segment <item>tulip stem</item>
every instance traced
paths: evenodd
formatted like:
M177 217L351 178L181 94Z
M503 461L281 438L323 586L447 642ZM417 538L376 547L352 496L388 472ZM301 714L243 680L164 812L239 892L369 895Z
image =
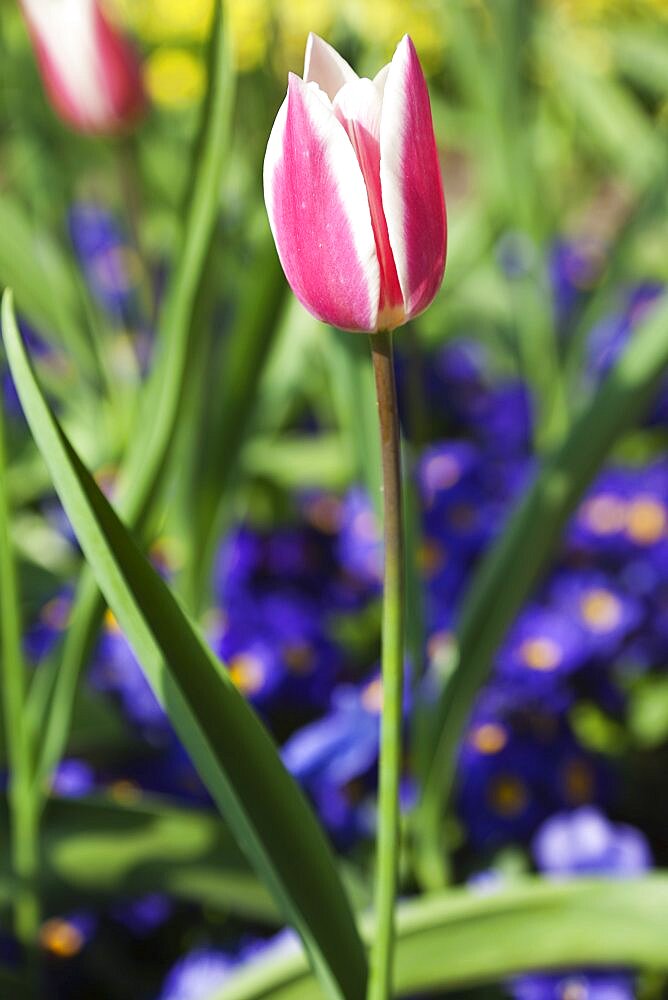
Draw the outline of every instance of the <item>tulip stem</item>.
M386 1000L391 994L394 936L394 913L398 876L399 840L399 788L401 765L404 638L404 551L402 509L400 439L391 332L382 331L370 336L379 414L383 484L384 528L384 582L382 628L382 667L383 701L380 743L376 886L376 929L372 946L368 1000Z

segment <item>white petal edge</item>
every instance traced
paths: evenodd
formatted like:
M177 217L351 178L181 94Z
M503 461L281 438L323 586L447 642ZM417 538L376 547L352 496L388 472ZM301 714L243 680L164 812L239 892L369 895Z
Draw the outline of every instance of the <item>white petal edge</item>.
M347 83L357 80L358 76L343 57L330 45L317 35L311 32L308 37L306 46L303 79L306 83L315 82L327 95L332 102L339 90Z
M380 272L366 186L354 149L344 127L316 89L297 77L295 83L301 87L311 124L320 136L328 153L328 164L336 185L339 199L346 212L358 261L365 274L368 289L373 321L370 325L374 328L378 313L380 294ZM280 108L269 137L263 168L263 179L265 199L270 225L280 258L280 244L276 230L273 193L273 179L282 159L283 143L288 111L288 95Z
M404 74L402 63L406 60L408 43L405 35L398 44L384 79L383 100L380 135L381 157L380 168L383 208L388 229L388 236L406 309L408 303L409 293L406 274L406 248L403 236L405 208L401 188L402 124L405 119L405 95L401 79Z

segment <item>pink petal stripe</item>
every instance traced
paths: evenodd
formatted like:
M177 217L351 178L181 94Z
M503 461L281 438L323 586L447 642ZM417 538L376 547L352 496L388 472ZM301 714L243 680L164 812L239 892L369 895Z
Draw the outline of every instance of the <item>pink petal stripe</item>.
M113 29L97 5L95 11L95 33L98 58L104 86L117 126L126 126L136 120L143 110L145 103L145 97L139 61L129 43Z
M355 153L343 127L337 120L325 95L313 84L307 84L291 73L289 80L288 95L277 116L268 144L264 167L265 200L271 227L285 274L298 299L317 318L344 329L372 332L376 326L380 288L380 274L365 184Z
M306 45L303 79L306 83L315 82L329 97L332 102L338 91L347 83L357 80L357 75L344 58L330 45L314 33L310 33Z
M380 178L380 127L382 108L382 87L368 79L359 79L345 85L338 93L334 102L335 114L344 126L352 143L365 180L381 275L378 326L382 328L391 328L404 322L403 297L389 240L388 231L383 209Z
M402 290L407 318L417 315L429 305L441 284L445 264L446 242L446 217L441 175L435 140L427 85L413 43L407 35L397 46L385 84L380 134L381 163L380 170L383 204L399 282Z

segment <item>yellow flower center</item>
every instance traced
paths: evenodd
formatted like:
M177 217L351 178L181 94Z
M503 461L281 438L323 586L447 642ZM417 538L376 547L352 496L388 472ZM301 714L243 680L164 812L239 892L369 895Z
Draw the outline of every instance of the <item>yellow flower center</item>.
M513 775L500 775L493 780L488 789L488 803L496 813L504 818L513 818L520 814L526 806L528 798L528 794L525 786L520 779Z
M417 554L417 562L419 567L423 574L429 578L433 577L442 569L446 562L446 554L442 545L434 539L426 539L419 547Z
M251 695L257 692L262 686L265 674L264 665L258 657L250 653L240 653L233 657L228 665L229 674L236 687L244 694Z
M381 714L383 703L383 694L382 679L378 678L368 684L364 690L361 698L363 706L370 714Z
M582 599L580 605L582 617L587 624L595 630L604 632L614 628L620 622L622 611L621 603L617 597L603 588L598 588L588 592Z
M493 755L501 751L507 744L508 739L506 729L498 723L485 723L476 727L471 733L469 737L469 742L481 753L485 755Z
M633 541L640 545L651 545L657 542L665 535L667 522L665 506L653 497L643 496L635 499L630 503L627 513L626 524L626 533Z
M594 779L591 769L585 761L577 759L569 762L564 773L564 784L566 797L571 804L578 805L591 801L594 788Z
M587 500L580 506L579 519L595 534L603 536L615 534L624 528L626 520L626 503L621 499L611 494L602 494Z
M534 670L548 672L557 668L563 658L560 646L550 638L542 637L543 638L527 639L520 645L520 656L525 665Z
M312 671L313 665L313 652L309 644L305 643L295 643L284 648L283 655L286 665L291 673L301 676L306 676Z
M70 958L76 955L84 945L85 941L82 933L75 925L61 918L53 918L46 921L42 926L39 933L39 941L43 949L61 958Z

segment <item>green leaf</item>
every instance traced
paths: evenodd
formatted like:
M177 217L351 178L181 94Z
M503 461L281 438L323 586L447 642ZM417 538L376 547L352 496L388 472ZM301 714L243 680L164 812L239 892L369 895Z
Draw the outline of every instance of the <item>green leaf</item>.
M8 768L7 796L10 813L9 842L12 872L21 882L12 900L15 932L24 945L34 941L39 915L39 906L31 884L38 862L38 811L32 785L34 750L25 713L27 681L21 636L22 622L19 591L10 527L11 515L7 489L4 419L3 407L0 403L0 676Z
M39 877L41 894L50 908L61 911L70 904L81 905L82 898L108 898L158 892L272 926L281 924L281 916L275 902L250 869L246 859L219 816L208 810L178 807L159 797L112 787L108 793L73 799L50 798L42 824L42 861ZM359 907L368 903L368 892L351 866L344 866L341 871L345 883Z
M98 796L73 800L50 799L43 818L41 888L50 892L61 908L64 896L81 901L82 896L129 896L158 891L183 899L235 913L248 919L275 924L281 919L270 895L249 869L245 858L217 816L192 809L175 808L143 794L138 801L115 801L110 797Z
M614 58L620 70L644 90L663 99L668 91L668 64L665 53L668 49L668 34L664 26L653 21L648 24L635 26L628 23L608 34Z
M403 996L428 991L460 989L501 980L517 974L550 969L617 966L646 968L668 972L668 951L665 946L665 923L668 912L668 876L654 875L624 883L586 880L555 884L531 878L491 895L480 895L461 889L409 901L398 907L394 982L397 995ZM319 989L301 955L283 953L240 969L221 991L212 991L202 1000L319 1000ZM367 922L363 932L368 941L373 930Z
M614 167L623 171L635 183L643 186L660 166L662 158L661 144L654 124L632 92L610 77L595 71L565 43L561 32L546 32L546 52L555 81L555 99L575 121L575 137L597 157L605 157Z
M165 706L180 738L239 843L303 939L321 981L332 996L352 998L364 996L366 965L362 946L326 840L298 786L284 768L269 735L189 620L161 577L151 567L80 460L51 411L35 379L13 315L11 294L4 295L1 324L9 363L29 426L51 473L55 487L104 596L118 620L161 703Z
M376 396L368 337L352 335L348 332L333 329L323 331L323 349L329 368L329 375L338 421L343 433L348 439L348 451L355 457L355 477L364 484L379 519L382 511L382 498L380 474L381 469Z
M58 343L69 351L85 371L95 370L96 362L90 343L85 333L78 287L71 266L48 234L36 231L21 206L3 193L0 203L0 286L13 287L19 311L49 339L56 338Z
M259 389L279 327L277 320L285 295L286 286L268 224L264 219L252 264L245 279L237 290L235 318L227 335L220 366L214 366L215 385L204 380L205 391L211 400L211 407L204 410L196 456L196 473L195 506L192 519L193 543L192 563L198 575L197 589L200 596L206 591L215 552L238 463L239 454L246 441L248 429L254 424L260 398Z
M339 433L321 433L316 436L288 433L278 436L255 436L244 448L242 459L244 469L249 475L265 478L284 489L315 488L330 490L342 490L350 483L353 473L348 449L344 446Z
M649 676L640 680L632 689L629 696L628 725L632 735L639 746L645 748L655 748L668 740L668 679L664 676Z
M621 436L643 414L668 363L668 296L663 296L638 328L625 351L585 410L576 418L562 446L549 456L500 538L481 564L467 595L457 626L458 667L443 689L435 712L430 755L423 778L423 791L414 826L417 842L416 860L423 883L438 886L443 878L443 854L440 838L442 810L454 783L457 750L476 694L491 669L493 657L514 618L547 565L571 512Z

